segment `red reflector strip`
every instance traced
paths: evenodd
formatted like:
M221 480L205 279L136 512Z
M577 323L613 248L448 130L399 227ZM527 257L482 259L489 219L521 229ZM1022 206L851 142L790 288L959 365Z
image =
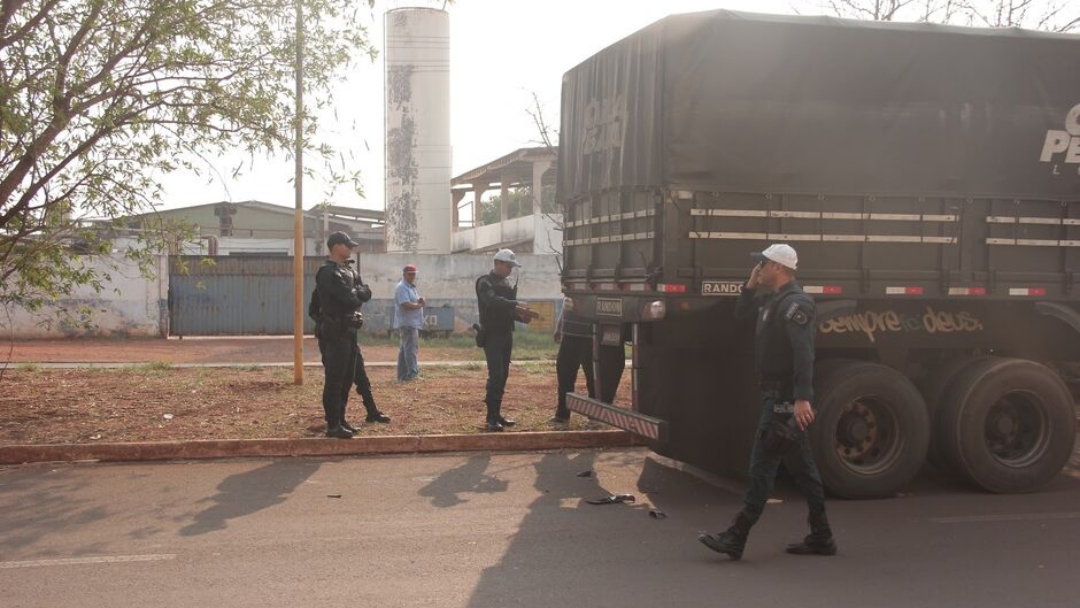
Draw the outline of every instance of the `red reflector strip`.
M686 284L660 284L656 287L658 291L666 293L686 293L687 289Z
M1009 296L1046 296L1046 288L1009 288Z
M924 287L898 286L893 286L891 287L886 287L885 290L886 295L924 295Z
M837 295L842 293L842 287L838 286L819 286L812 285L808 286L803 286L804 293L815 294Z
M578 291L584 291L588 289L588 283L568 283L568 289Z
M979 296L986 295L986 288L982 287L953 287L948 289L948 295L965 296Z

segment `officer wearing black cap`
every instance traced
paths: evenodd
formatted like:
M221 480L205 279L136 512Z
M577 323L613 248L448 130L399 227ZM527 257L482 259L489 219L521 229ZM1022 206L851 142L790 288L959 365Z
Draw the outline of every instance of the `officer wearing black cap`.
M371 299L370 289L363 285L357 286L356 276L348 264L353 250L358 244L345 232L333 232L326 241L331 256L316 274L316 292L321 312L316 330L325 373L325 381L322 398L327 428L325 436L344 439L350 438L358 431L345 419L345 411L356 368L358 352L357 333L362 322L359 310L363 302Z
M752 256L758 261L742 291L736 307L736 317L742 321L756 320L755 353L761 388L761 413L751 457L751 484L744 497L744 506L730 527L723 533L699 535L699 541L711 549L737 560L741 558L750 529L760 518L770 493L781 461L794 477L800 491L808 501L810 533L802 542L789 545L786 552L799 555L833 555L838 551L826 516L823 485L812 455L806 429L814 420L812 379L814 358L815 308L813 301L797 284L794 276L798 261L796 251L787 244L775 244Z

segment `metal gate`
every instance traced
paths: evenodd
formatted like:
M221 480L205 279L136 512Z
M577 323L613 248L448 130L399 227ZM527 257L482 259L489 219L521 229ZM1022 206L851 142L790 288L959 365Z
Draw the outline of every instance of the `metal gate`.
M289 335L293 333L293 261L292 257L169 256L169 310L171 335ZM319 257L309 257L304 260L304 333L313 332L313 322L306 316L306 309L314 281L314 275L326 259Z

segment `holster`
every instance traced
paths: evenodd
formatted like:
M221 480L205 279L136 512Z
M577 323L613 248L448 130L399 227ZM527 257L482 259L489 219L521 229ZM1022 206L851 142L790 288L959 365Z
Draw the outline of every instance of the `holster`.
M794 402L777 402L773 406L773 414L763 438L764 447L771 453L784 453L794 443L798 441L802 432L799 428L794 417Z

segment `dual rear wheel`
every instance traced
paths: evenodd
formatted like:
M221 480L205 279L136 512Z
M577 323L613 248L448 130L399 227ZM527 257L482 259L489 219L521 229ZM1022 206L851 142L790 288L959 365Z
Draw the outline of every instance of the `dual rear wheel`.
M963 481L987 490L1004 493L1033 491L1043 486L1062 469L1072 452L1075 435L1075 420L1071 393L1056 374L1044 366L1028 360L987 357L972 357L942 365L920 392L903 374L880 364L847 360L822 361L817 372L815 407L819 417L810 430L815 459L828 490L844 498L868 498L890 496L903 489L920 471L929 450L932 461Z

